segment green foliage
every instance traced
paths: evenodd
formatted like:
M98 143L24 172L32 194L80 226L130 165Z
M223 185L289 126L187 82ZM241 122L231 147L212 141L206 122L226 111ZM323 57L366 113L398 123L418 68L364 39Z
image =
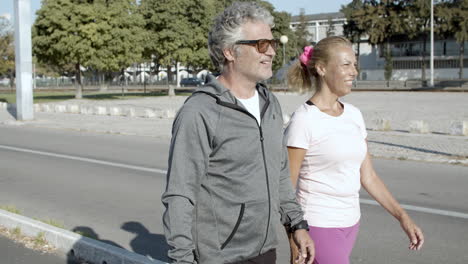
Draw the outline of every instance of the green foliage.
M347 5L342 7L340 11L345 14L346 22L343 29L343 33L348 39L354 43L359 43L361 36L365 33L365 29L359 27L359 19L357 15L356 11L362 9L363 5L362 0L354 0Z
M117 0L113 1L99 0L91 1L69 0L44 0L41 7L37 12L37 17L33 29L33 51L40 63L65 67L70 64L79 65L101 71L116 71L128 66L133 62L140 60L142 51L143 32L142 28L144 23L143 19L137 12L136 0Z
M307 28L307 22L306 16L304 10L301 10L300 14L299 15L299 22L294 31L296 39L296 47L298 51L298 53L302 52L303 48L311 44L309 40L309 39L311 35Z
M7 76L11 78L13 77L15 70L15 54L14 41L14 37L10 22L4 17L0 17L0 76Z
M162 0L141 0L140 11L146 22L145 57L148 59L153 58L154 62L159 65L173 66L178 62L189 66L195 71L207 68L211 70L215 70L212 65L209 57L207 45L207 37L212 25L213 19L228 6L235 2L231 0L218 1L212 0L182 0L178 1ZM275 26L272 30L274 37L278 38L282 35L287 35L291 42L294 38L293 32L289 27L291 19L289 14L284 12L275 12L273 5L266 1L257 0L257 2L271 12L275 19ZM282 64L283 59L282 52L278 51L278 55L273 64L273 69L278 69ZM292 47L288 47L286 54L289 58L295 53Z
M435 10L435 15L439 23L437 24L436 29L438 33L446 38L449 37L454 37L460 46L459 53L459 78L462 79L463 78L464 58L464 44L468 39L468 19L466 19L468 16L468 0L446 0L439 4Z
M296 40L296 36L290 27L291 19L291 15L286 12L279 12L273 11L272 14L275 20L275 26L272 30L273 35L275 39L280 39L280 37L284 35L288 37L288 42L284 45L285 51L285 62L288 63L291 59L297 57L298 53L296 46L297 41ZM279 45L275 58L273 62L273 70L275 71L282 67L283 61L283 44Z
M422 35L426 37L430 31L430 16L431 18L430 8L431 6L430 1L424 0L411 0L406 3L405 9L405 18L407 22L406 33L409 37L409 38L413 38Z
M412 0L408 2L406 8L406 20L408 25L406 33L409 38L421 37L423 42L423 47L421 59L421 75L422 85L425 86L426 84L426 64L427 42L429 37L431 12L430 8L431 6L430 1L424 0Z
M17 237L21 236L21 228L19 227L15 227L12 231L12 235Z
M391 55L389 42L386 43L385 52L385 59L384 74L385 80L390 81L392 76L393 68L392 56Z
M406 20L407 11L405 9L407 1L401 0L385 0L381 1L373 0L364 0L362 4L363 5L361 9L356 9L353 15L359 30L364 30L369 37L369 43L374 44L380 44L391 38L393 36L400 34L405 34L408 30L408 24Z
M21 211L14 206L10 205L2 205L1 204L0 209L7 211L11 213L17 214L21 214Z
M368 35L368 42L373 45L380 45L386 42L385 55L384 53L385 61L384 74L387 81L391 78L393 68L390 54L389 43L391 38L400 34L405 34L409 31L408 18L408 8L407 4L411 1L403 0L366 0L360 1L356 0L343 8L346 18L350 17L352 22L345 30L345 34L355 40L364 33Z
M96 54L90 61L89 66L96 70L109 72L118 71L129 66L133 63L141 60L143 50L144 32L144 22L143 18L137 11L137 7L136 0L117 0L111 1L101 0L95 2L94 6L96 17L96 21L95 25L89 25L89 34L93 36L93 43L96 48Z
M38 247L39 247L43 246L47 244L47 240L45 238L45 233L43 232L39 232L36 236L33 241L35 246Z
M181 0L177 1L165 0L141 0L140 11L146 22L145 30L147 30L145 42L145 53L146 57L154 56L157 63L163 65L174 65L178 62L185 64L204 66L208 65L207 36L211 20L214 15L213 1L201 0Z
M59 228L63 229L64 228L64 224L61 222L59 222L55 220L49 219L45 219L47 220L38 220L46 224Z
M360 47L361 37L365 34L365 30L359 27L359 22L356 16L356 10L359 10L363 8L362 0L354 0L347 5L343 6L340 11L345 15L346 22L343 28L343 32L344 36L348 38L349 40L357 45L357 54L356 56L357 60L358 68L360 68ZM360 74L357 78L360 79Z

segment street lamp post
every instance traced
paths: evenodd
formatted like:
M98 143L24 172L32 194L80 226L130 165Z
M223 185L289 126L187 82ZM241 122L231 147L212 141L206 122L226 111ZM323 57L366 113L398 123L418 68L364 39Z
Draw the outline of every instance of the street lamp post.
M431 26L430 35L431 42L430 61L430 82L429 87L434 87L434 5L433 0L431 0L431 15L430 28Z
M285 64L286 66L285 49L286 44L288 41L288 37L286 35L282 35L280 38L280 42L282 43L283 49L283 63L282 67L283 71L283 83L286 84L286 71Z
M286 44L288 41L288 37L286 35L282 35L280 38L280 41L283 45L283 67L284 67L286 63L285 56L285 48Z

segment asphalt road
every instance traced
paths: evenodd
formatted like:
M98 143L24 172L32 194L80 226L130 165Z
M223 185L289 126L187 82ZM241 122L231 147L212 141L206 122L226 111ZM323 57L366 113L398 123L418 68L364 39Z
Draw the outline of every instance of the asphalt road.
M164 189L168 147L169 142L158 142L157 138L122 136L20 127L0 126L0 205L14 205L27 216L58 221L63 223L67 229L85 232L101 240L164 261L166 249L161 221L162 207L160 197ZM362 204L361 230L352 257L352 263L468 263L468 219L458 216L454 213L468 214L468 194L465 189L468 184L468 167L393 160L375 160L375 168L401 203L418 207L408 212L425 231L426 241L424 249L418 253L407 250L408 241L395 220L379 206ZM289 253L283 236L280 243L278 264L287 263ZM370 199L363 192L362 199ZM416 211L424 207L427 212ZM450 215L441 215L439 210Z
M5 264L82 264L72 257L64 256L63 254L47 253L43 253L27 248L20 244L16 243L9 239L5 237L0 235L0 263Z

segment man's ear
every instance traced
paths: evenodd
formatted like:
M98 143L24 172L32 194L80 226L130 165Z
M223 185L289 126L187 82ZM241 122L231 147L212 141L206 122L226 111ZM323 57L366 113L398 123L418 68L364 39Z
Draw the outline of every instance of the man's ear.
M232 62L236 59L235 52L233 48L227 48L223 50L223 53L225 57L228 62Z

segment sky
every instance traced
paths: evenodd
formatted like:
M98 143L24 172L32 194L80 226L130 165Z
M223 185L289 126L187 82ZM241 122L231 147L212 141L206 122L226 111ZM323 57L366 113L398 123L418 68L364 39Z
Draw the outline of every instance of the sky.
M285 11L290 13L293 15L298 15L301 8L304 8L306 14L312 14L334 12L338 12L343 4L347 4L351 2L351 0L328 0L324 1L320 0L266 0L271 3L272 3L277 11ZM14 0L0 0L0 16L13 17L14 13ZM36 10L40 8L41 0L30 0L32 8L32 14L33 18Z
M337 12L341 9L341 5L345 5L353 1L351 0L324 0L326 1L320 0L266 0L271 3L272 3L276 11L285 11L290 13L293 15L299 15L300 8L304 8L306 14L313 14L324 13Z

